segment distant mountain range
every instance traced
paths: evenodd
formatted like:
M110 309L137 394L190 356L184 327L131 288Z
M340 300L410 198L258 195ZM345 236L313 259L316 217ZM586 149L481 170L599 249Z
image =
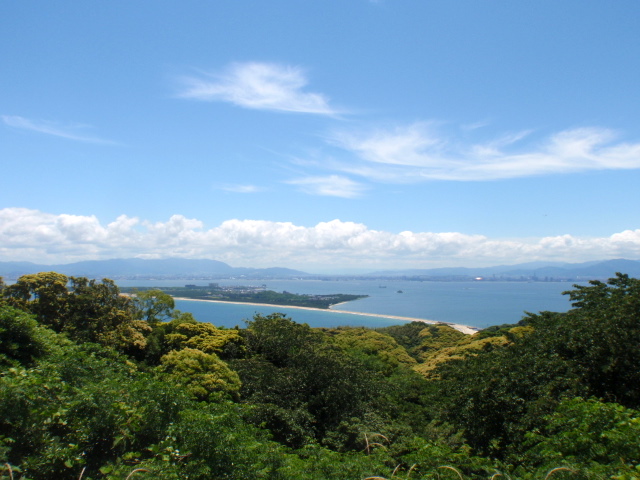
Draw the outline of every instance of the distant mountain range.
M273 277L292 277L308 275L304 272L285 268L251 268L233 267L223 262L205 259L198 260L173 258L169 259L120 259L85 261L67 264L51 265L40 265L28 262L0 262L0 275L8 279L14 279L24 274L35 273L45 271L53 271L71 276L83 276L91 278L121 278L125 277L148 278L179 277L183 278L206 277L233 277L238 276L268 278Z
M233 267L223 262L204 259L140 259L134 258L88 261L55 265L40 265L28 262L0 262L0 275L8 280L15 279L21 275L46 271L54 271L72 276L83 276L91 278L181 278L185 279L242 277L251 278L331 277L338 277L342 275L316 275L301 271L285 268L257 268ZM348 276L350 277L414 277L458 279L482 277L486 279L497 279L566 280L604 279L614 276L616 272L626 273L634 277L640 277L640 261L622 259L571 264L556 262L532 262L513 265L504 265L489 267L467 268L463 267L423 269L387 270Z
M414 276L437 277L457 277L510 278L514 279L520 277L535 278L540 280L549 279L599 279L613 277L617 271L635 277L640 276L640 261L621 259L614 260L594 261L574 264L557 262L532 262L513 265L504 265L489 267L468 268L464 267L452 268L418 269L373 272L372 275Z

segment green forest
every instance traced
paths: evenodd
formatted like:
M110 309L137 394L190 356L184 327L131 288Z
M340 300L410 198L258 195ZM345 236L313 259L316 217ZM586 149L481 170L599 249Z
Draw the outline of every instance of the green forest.
M0 284L0 479L157 479L161 480L256 479L387 479L599 479L630 480L640 478L640 280L619 273L607 282L594 281L567 292L573 307L567 312L523 313L522 320L467 336L445 325L410 323L376 330L363 328L315 329L277 313L246 320L246 328L223 329L176 310L171 296L159 290L140 291L134 296L124 296L114 282L45 272L23 276L11 285Z

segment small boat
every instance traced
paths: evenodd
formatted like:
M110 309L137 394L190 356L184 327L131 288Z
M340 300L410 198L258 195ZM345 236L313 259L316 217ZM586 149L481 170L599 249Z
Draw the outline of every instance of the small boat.
M398 290L397 293L403 293L403 291L402 290Z

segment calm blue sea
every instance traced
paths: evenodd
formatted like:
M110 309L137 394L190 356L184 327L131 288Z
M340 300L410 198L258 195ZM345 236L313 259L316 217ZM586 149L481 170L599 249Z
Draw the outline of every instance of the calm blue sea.
M334 281L304 280L253 281L233 280L222 280L215 282L223 285L266 285L268 289L280 292L285 291L301 294L365 294L369 297L333 307L342 310L361 313L364 315L345 314L327 311L312 311L281 307L267 307L191 301L176 301L176 306L179 310L192 313L196 319L227 327L244 326L244 320L252 318L254 314L284 313L299 323L306 323L313 327L333 327L343 325L377 327L401 324L401 320L366 316L370 314L400 316L462 324L480 328L507 323L516 323L525 315L525 311L537 313L545 310L563 312L571 308L568 298L561 292L572 289L572 284L559 282L437 282L354 280ZM160 280L156 281L118 281L119 286L184 286L184 283L206 285L210 281L191 281Z

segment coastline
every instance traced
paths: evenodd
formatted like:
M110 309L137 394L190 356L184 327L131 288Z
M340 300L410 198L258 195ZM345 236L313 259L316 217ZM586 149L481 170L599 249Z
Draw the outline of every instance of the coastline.
M308 307L258 303L244 302L238 302L217 300L199 299L180 297L172 297L176 300L187 301L206 302L244 305L263 306L277 308L287 308L325 312L330 312L346 314L384 318L412 322L419 322L436 325L445 325L453 328L465 334L470 335L477 333L481 329L465 325L439 321L410 317L399 316L349 311L335 309L331 308L341 304L334 305L328 309L324 309Z

